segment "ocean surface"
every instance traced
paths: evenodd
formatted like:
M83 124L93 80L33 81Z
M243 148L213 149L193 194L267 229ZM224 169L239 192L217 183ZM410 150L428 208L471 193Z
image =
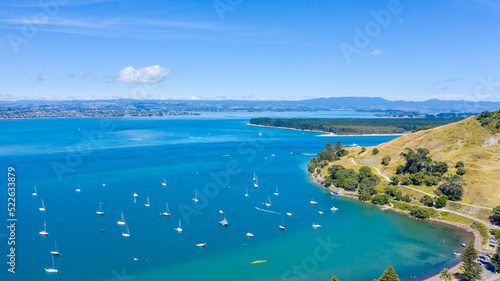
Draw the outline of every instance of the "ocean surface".
M391 140L394 136L336 137L319 137L320 133L249 126L247 121L254 116L317 117L373 117L373 113L338 112L334 113L254 113L250 114L214 113L195 116L160 118L64 119L0 120L0 166L4 171L4 187L0 199L4 206L1 217L0 243L2 268L0 280L115 280L329 280L334 275L343 281L370 280L378 278L389 265L393 265L402 280L419 280L410 277L433 273L457 261L453 254L470 238L469 234L435 223L414 220L404 215L346 198L334 198L309 180L306 168L309 159L324 148L325 142L365 145L374 145ZM16 168L16 274L7 273L7 169L10 165ZM51 252L55 239L62 256L55 256L55 267L60 270L59 274L47 274L43 268L52 266ZM125 227L116 224L123 212L131 237L122 237ZM230 224L226 227L220 226L221 209ZM161 216L167 202L171 213L170 217ZM45 221L49 237L39 236ZM259 189L253 186L254 172L258 179ZM270 208L262 204L269 198L273 204ZM42 198L47 211L39 212ZM97 216L100 201L104 216ZM183 232L174 231L180 220ZM207 243L207 247L197 248L196 243ZM255 260L266 260L266 263L250 264ZM281 223L286 227L286 232L277 228ZM313 229L312 223L321 224L321 228ZM35 184L39 196L32 196ZM254 238L245 237L247 232L254 233ZM335 213L329 209L333 206L340 208ZM149 195L150 207L144 206ZM310 205L313 198L319 205ZM196 193L199 202L192 201ZM165 178L168 186L161 185ZM248 190L249 197L242 196Z

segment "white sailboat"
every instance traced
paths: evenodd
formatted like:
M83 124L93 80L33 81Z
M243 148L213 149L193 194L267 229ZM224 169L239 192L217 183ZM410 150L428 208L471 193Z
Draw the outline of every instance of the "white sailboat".
M167 184L166 179L163 180L165 181L160 184L163 186L167 186Z
M116 223L119 225L125 225L126 224L123 213L121 213L121 220Z
M276 192L274 194L275 196L279 196L278 186L277 188L276 186Z
M150 207L149 195L148 197L147 195L147 203L145 205L146 207Z
M44 227L43 231L41 231L38 233L42 236L48 236L49 234L46 229L46 223L44 220Z
M321 225L313 223L312 226L314 228L321 228Z
M125 237L130 237L130 232L127 224L125 224L126 228L126 232L122 233L122 236Z
M57 245L55 240L54 243L55 241L55 246L54 250L50 252L52 255L60 255L60 253L57 249Z
M170 216L170 211L169 210L168 203L166 203L166 207L165 212L162 213L163 216Z
M223 226L227 226L228 225L228 221L225 216L225 214L223 218L219 223Z
M323 215L324 214L322 210L322 206L319 212L318 210L318 214Z
M181 220L179 218L179 226L178 227L173 230L175 230L180 233L181 232L182 232L181 224Z
M254 171L253 181L257 180L256 179L256 175Z
M248 188L246 188L246 193L244 195L245 197L249 197L248 190Z
M52 268L45 268L45 271L48 273L57 273L58 271L55 267L54 261L54 257L52 254Z
M269 196L268 199L265 203L266 208L267 207L271 207L272 204Z
M283 224L279 225L279 227L281 230L286 230L286 229L284 225L284 220L282 217L282 223Z
M254 186L254 187L258 188L259 187L258 184L258 180L257 176L254 176L254 181L255 179Z
M207 245L207 243L200 243L195 245L198 247L206 247Z
M334 205L331 209L333 211L337 211L338 209L338 207L337 209Z
M197 197L197 190L195 190L195 197L193 199L194 202L198 202L199 201Z
M104 212L102 210L102 202L99 202L99 210L97 211L96 212L97 215L104 215Z
M253 237L255 236L251 233L249 232L245 234L247 235L245 236L249 237Z
M34 193L33 191L32 196L37 196L38 195L37 192L36 186L34 186Z
M39 209L39 211L44 212L46 210L45 207L43 200L42 198L41 201L42 205Z
M310 204L315 205L319 204L318 203L312 199L311 198Z

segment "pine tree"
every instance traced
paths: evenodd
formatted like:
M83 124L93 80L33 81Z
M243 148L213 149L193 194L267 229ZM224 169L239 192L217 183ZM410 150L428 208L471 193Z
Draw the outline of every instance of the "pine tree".
M492 256L491 261L494 266L496 266L497 272L500 268L500 244L498 247L497 245L496 253Z
M339 280L335 277L337 276L333 276L331 279L331 281L337 281Z
M380 276L378 280L376 279L378 281L400 281L400 280L394 269L391 264L391 266L384 272L384 274Z
M468 280L474 281L481 280L481 274L483 270L478 262L476 261L479 256L477 251L474 246L474 242L475 241L471 240L465 249L461 256L462 265L461 267L462 271L463 271L461 275Z

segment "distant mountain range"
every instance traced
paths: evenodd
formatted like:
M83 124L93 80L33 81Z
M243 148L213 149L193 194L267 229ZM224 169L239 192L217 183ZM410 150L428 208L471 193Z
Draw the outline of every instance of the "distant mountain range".
M436 112L473 112L477 113L487 110L492 111L500 109L500 102L484 101L472 102L466 101L442 100L434 99L423 101L392 101L377 97L333 97L329 98L320 98L296 101L257 101L235 100L144 100L126 99L104 100L81 100L59 101L32 100L14 101L0 101L0 108L4 109L9 108L59 108L64 109L68 107L74 109L79 107L86 108L97 108L102 109L108 107L121 107L152 108L179 111L303 111L336 110L401 111Z

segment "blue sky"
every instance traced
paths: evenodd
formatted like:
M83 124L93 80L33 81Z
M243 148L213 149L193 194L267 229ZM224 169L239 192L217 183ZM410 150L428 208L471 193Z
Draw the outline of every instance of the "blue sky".
M500 2L493 0L386 0L382 1L340 0L321 1L205 0L196 1L40 0L30 1L1 1L0 6L0 83L0 100L35 99L89 99L106 98L294 100L320 97L355 96L378 96L393 100L458 99L500 101Z

